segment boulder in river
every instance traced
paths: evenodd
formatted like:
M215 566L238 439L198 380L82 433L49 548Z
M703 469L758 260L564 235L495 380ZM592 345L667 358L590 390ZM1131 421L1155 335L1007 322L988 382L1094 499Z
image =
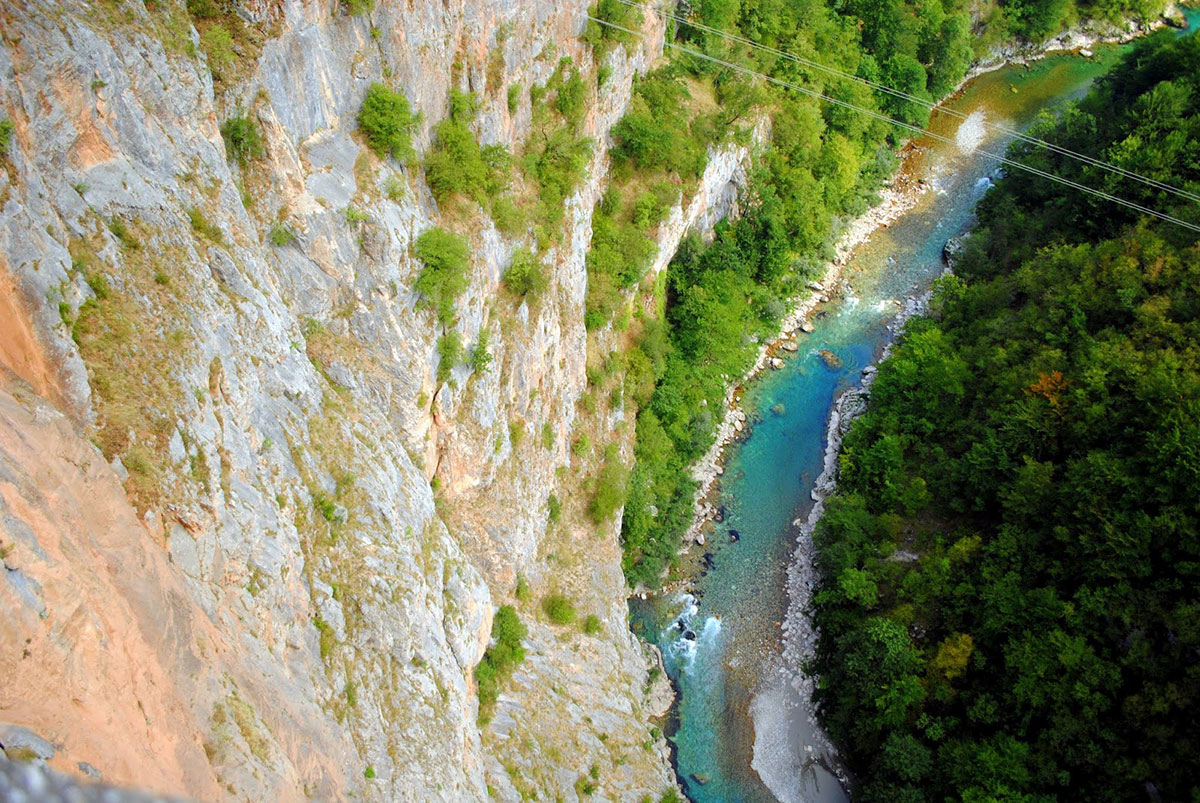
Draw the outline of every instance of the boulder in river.
M777 403L770 408L771 412L777 416L783 417L786 413L786 406L782 403Z
M798 351L799 347L793 340L784 340L780 345L781 349L785 351L792 352Z
M802 332L808 333L812 333L815 329L814 325L808 320L806 320L801 323L800 328Z
M958 256L962 252L970 233L969 232L949 238L943 247L942 252L943 262L951 269L953 269Z
M730 529L728 532L731 542L737 543L740 539L740 534L738 530L734 529Z
M775 357L770 359L770 365L773 370L778 370L784 367L784 361L777 357Z
M817 352L827 367L832 370L837 370L841 368L843 364L841 359L831 351L827 349L822 349Z

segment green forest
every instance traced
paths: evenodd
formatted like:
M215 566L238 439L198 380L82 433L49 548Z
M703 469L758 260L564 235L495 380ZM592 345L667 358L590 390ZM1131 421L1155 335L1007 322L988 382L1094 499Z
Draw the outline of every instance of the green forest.
M951 275L939 279L929 315L910 321L896 351L881 365L867 411L848 432L841 455L839 488L815 533L821 577L813 608L821 636L815 667L824 719L856 778L857 801L1200 800L1200 473L1200 250L1195 233L1017 171L999 182L978 207L978 226ZM1078 104L1038 125L1037 135L1195 193L1200 191L1200 39L1159 35L1143 41ZM1198 205L1026 145L1014 157L1191 221L1200 221Z

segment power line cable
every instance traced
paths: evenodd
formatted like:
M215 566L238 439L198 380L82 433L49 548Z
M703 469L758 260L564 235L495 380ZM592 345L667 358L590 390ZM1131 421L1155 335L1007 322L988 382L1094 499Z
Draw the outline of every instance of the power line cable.
M968 115L948 107L940 107L938 103L797 55L741 37L726 31L630 0L616 0L624 5L648 11L687 26L723 37L731 41L761 50L816 70L822 71L921 106L934 112L966 121ZM1029 135L1003 125L984 122L983 127L1082 162L1122 177L1136 181L1200 204L1200 195L1105 161Z
M769 82L833 104L841 106L918 134L951 144L956 144L953 139L932 132L915 125L902 122L884 114L838 99L830 97L815 90L776 78L737 64L670 42L664 42L664 46L745 74L758 77ZM1081 191L1139 212L1180 226L1200 234L1200 225L1176 217L1020 162L984 149L975 149L980 153L999 162ZM638 38L644 38L642 33L587 14L587 18L599 24L631 35ZM566 9L544 0L537 2L562 10Z

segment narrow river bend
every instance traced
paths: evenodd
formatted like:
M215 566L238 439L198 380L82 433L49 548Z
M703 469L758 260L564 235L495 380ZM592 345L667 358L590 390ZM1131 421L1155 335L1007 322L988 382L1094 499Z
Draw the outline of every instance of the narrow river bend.
M1081 96L1122 50L1116 46L1099 46L1091 59L1069 54L1052 55L1027 66L1008 66L975 79L947 106L970 116L966 120L935 113L931 130L953 140L953 144L924 139L903 169L931 186L915 207L855 251L844 272L842 291L814 311L812 334L797 333L798 350L779 371L768 371L750 385L741 403L753 424L749 438L731 448L717 493L727 515L692 552L704 556L688 590L630 602L634 630L660 647L679 694L669 735L675 745L679 777L692 801L802 801L820 803L847 800L836 755L816 725L802 668L783 662L781 627L788 609L787 572L796 544L795 520L807 517L813 505L812 488L823 467L829 410L840 393L861 382L864 368L875 362L894 334L894 320L906 300L921 294L942 270L941 253L946 240L969 227L973 208L997 172L997 162L975 149L1003 153L1010 141L988 124L1024 130L1040 112ZM1198 14L1188 13L1194 31Z

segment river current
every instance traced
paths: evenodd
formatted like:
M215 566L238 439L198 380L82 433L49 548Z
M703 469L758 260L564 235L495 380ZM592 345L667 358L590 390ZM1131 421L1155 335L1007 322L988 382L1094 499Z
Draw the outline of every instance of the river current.
M930 129L949 140L921 139L903 169L930 188L912 209L856 249L843 272L841 292L814 310L812 334L797 333L798 352L786 354L783 369L766 372L750 384L741 402L753 425L746 440L731 446L717 492L726 517L708 534L706 546L692 548L705 556L687 590L630 602L634 630L659 646L679 694L668 736L673 741L680 780L692 801L798 801L826 803L848 800L836 752L821 731L810 703L811 681L794 655L797 644L811 643L811 634L791 630L786 661L782 628L789 609L788 572L803 582L810 571L804 549L797 550L798 526L813 510L813 487L825 464L829 415L839 394L862 383L863 369L875 362L897 331L896 318L908 299L920 296L943 269L941 254L946 240L970 227L973 208L1000 170L994 154L1004 152L1012 138L996 128L1026 129L1040 113L1082 96L1093 80L1109 68L1124 48L1098 45L1091 58L1057 53L1027 65L1009 66L977 77L944 106L966 115L966 119L935 112ZM1194 9L1187 14L1194 31L1200 18Z

